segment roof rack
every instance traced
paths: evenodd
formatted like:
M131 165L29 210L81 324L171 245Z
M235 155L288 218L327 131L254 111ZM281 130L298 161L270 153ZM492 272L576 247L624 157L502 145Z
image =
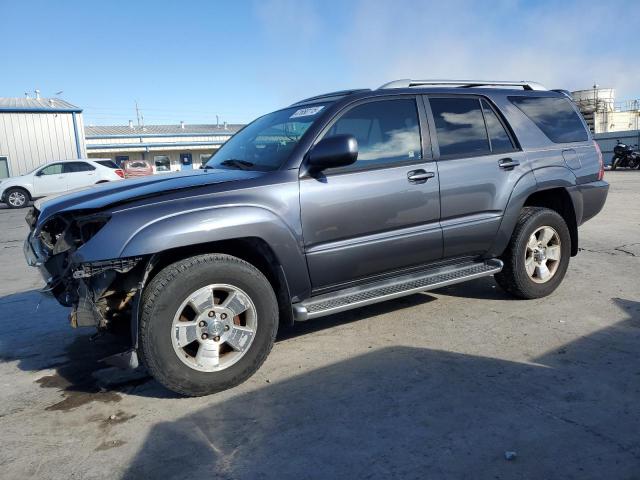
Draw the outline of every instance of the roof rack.
M490 87L496 86L505 87L521 87L525 90L548 90L538 83L529 81L503 81L481 80L453 80L449 79L431 80L422 80L402 79L383 84L379 89L407 88L425 86L453 86L462 88L481 87L489 86Z
M296 102L291 105L292 106L309 102L314 101L335 97L342 96L346 96L352 94L366 91L370 91L370 89L358 89L342 90L323 94L307 98Z

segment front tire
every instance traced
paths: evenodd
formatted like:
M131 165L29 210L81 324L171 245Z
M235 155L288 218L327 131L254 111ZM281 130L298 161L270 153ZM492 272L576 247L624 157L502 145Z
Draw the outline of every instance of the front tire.
M208 254L187 258L166 267L154 277L143 293L139 335L139 352L142 361L153 377L170 390L188 396L202 396L225 390L241 383L258 370L273 346L278 326L278 310L276 296L269 282L260 271L250 264L233 256L218 254Z
M16 187L8 189L6 193L6 200L5 202L9 208L23 208L27 206L30 200L30 195L25 189Z
M503 270L494 277L498 284L507 292L519 298L528 299L540 298L549 295L559 286L567 270L571 253L571 237L565 221L557 212L546 208L536 207L526 207L522 210L508 246L501 258L504 263Z

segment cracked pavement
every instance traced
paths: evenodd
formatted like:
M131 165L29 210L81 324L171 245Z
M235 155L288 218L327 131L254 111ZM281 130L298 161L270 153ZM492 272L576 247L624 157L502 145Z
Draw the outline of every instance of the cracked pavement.
M0 327L0 478L197 478L355 478L640 479L640 284L640 172L615 171L605 174L612 187L604 211L580 229L581 252L571 262L566 279L556 293L542 300L516 301L503 294L490 278L412 296L302 324L281 333L273 351L258 373L239 387L206 398L187 399L171 394L141 372L123 372L98 362L114 349L104 337L90 342L91 331L68 328L66 310L35 292L42 285L38 275L24 264L21 241L26 233L23 211L0 210ZM507 461L504 452L517 452L514 459Z

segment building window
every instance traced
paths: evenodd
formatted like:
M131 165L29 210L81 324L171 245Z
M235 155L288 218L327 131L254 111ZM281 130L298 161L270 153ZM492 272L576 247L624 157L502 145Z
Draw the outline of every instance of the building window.
M9 176L8 163L8 158L5 156L0 156L0 178L8 178Z
M167 172L171 171L171 165L170 158L165 155L160 155L158 156L154 156L154 163L156 172Z

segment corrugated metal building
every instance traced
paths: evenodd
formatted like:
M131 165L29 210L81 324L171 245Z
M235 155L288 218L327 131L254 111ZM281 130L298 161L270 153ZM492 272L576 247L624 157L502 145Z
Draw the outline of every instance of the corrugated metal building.
M0 98L0 178L24 174L47 162L58 160L76 159L86 157L84 137L84 128L81 109L59 98Z
M85 126L86 147L89 158L108 158L119 164L127 160L148 160L156 172L173 171L199 167L204 162L243 125L186 125L182 123L178 125L158 125L134 126L131 121L128 126Z

